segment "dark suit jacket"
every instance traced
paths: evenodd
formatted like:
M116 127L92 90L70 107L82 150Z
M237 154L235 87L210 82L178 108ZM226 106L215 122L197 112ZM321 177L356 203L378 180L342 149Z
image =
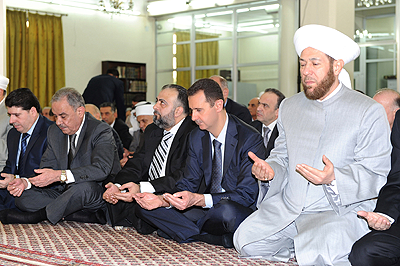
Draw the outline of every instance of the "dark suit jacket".
M99 105L105 102L115 102L117 109L119 118L125 121L126 117L124 101L124 85L122 81L117 78L107 74L105 75L99 75L92 78L89 82L85 90L82 95L84 99L86 104L93 104L99 107Z
M111 127L105 123L96 119L91 114L87 113L78 141L76 148L77 151L71 163L70 169L75 179L75 183L91 181L102 182L110 175L116 175L120 169L119 159L112 134ZM49 127L48 134L48 147L42 158L40 168L50 168L54 170L58 170L67 169L68 161L68 135L65 135L55 124Z
M113 128L116 130L122 142L124 148L128 150L131 142L133 138L131 134L129 132L129 128L124 121L119 118L118 117L115 121Z
M133 153L133 158L129 159L123 168L118 174L115 179L115 183L122 184L130 182L138 183L141 181L148 181L149 177L149 169L156 149L162 139L164 130L153 124L147 126L143 136L144 141L137 152ZM192 121L190 116L185 118L175 136L170 149L166 163L166 176L150 181L158 194L166 191L170 191L175 186L176 182L182 178L183 170L186 160L188 148L187 143L188 134L198 126Z
M223 173L222 186L225 192L212 194L213 204L217 204L222 199L227 199L238 203L244 206L253 208L258 194L258 185L256 180L251 174L252 163L247 155L249 151L253 152L259 157L265 159L265 149L261 135L253 128L234 116L228 115L229 119L225 142L225 147ZM212 165L212 150L209 132L198 129L194 129L189 136L189 150L183 179L177 183L175 191L189 191L195 193L206 194L210 193Z
M266 148L266 157L269 157L271 151L274 147L275 141L279 134L279 132L277 128L277 125L275 125L274 129L273 129ZM262 130L262 126L263 126L262 122L258 121L259 120L255 120L251 122L251 125L257 129L261 134L261 137L263 133Z
M398 222L400 218L400 112L397 111L393 125L391 135L391 142L393 147L391 155L391 170L388 175L387 179L387 183L381 189L379 194L375 212L379 212L388 215L393 218Z
M249 109L244 106L234 101L229 98L227 98L227 102L225 106L225 109L227 113L232 114L239 118L245 122L249 124L252 122L252 118Z
M39 169L42 156L45 151L47 147L47 131L50 125L55 123L40 115L38 121L33 131L28 144L26 150L24 157L22 158L24 167L18 171L21 177L30 177L35 175L34 169ZM9 131L7 138L8 154L8 158L5 166L2 172L12 174L16 174L17 170L17 166L16 163L19 144L20 137L21 133L14 128Z

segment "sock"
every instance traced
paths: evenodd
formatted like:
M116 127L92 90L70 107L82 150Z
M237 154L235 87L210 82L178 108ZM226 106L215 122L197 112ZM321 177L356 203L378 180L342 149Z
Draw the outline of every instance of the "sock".
M17 210L13 209L12 209L1 211L0 216L0 221L4 224L14 224L18 223L23 224L35 224L47 219L46 209L44 208L34 212L21 212Z

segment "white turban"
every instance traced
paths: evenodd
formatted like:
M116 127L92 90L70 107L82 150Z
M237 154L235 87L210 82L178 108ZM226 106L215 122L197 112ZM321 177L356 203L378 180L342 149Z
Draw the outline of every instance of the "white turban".
M294 36L294 43L297 54L300 56L303 50L309 47L313 48L322 52L337 60L342 59L345 65L346 64L356 59L360 53L360 48L356 42L346 35L334 29L320 25L305 25L297 30ZM339 80L347 87L351 88L349 84L351 84L348 73L343 69L339 76Z
M297 54L300 56L303 50L309 47L316 49L330 56L336 60L342 59L344 62L346 64L352 61L358 57L360 53L360 49L357 43L350 38L346 35L334 29L325 26L319 25L307 25L302 27L297 30L294 36L294 43Z
M153 115L154 110L153 109L154 103L150 102L147 102L138 106L138 104L135 106L136 116L147 115Z
M1 75L0 76L0 89L7 90L7 87L9 83L9 79L8 78Z

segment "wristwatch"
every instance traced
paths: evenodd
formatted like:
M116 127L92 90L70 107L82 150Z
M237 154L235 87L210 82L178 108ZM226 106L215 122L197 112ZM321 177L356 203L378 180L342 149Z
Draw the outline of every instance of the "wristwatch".
M65 183L67 181L67 177L66 172L65 170L61 170L60 182L63 183Z

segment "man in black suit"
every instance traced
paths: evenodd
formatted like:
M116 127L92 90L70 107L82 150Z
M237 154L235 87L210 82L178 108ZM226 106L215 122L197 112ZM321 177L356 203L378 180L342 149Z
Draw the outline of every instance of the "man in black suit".
M357 214L365 219L372 230L353 245L352 250L349 256L350 263L354 266L365 266L374 265L378 266L395 265L399 265L400 261L400 247L399 243L400 233L400 145L400 112L396 112L391 135L391 142L393 147L391 155L391 169L387 178L387 182L380 190L376 207L374 212L357 211Z
M14 126L8 133L7 139L8 157L6 164L1 174L4 179L0 181L0 204L0 210L7 209L16 209L14 196L19 197L24 191L13 184L16 183L13 178L22 178L26 179L35 175L34 169L39 169L41 158L47 147L47 128L54 123L40 114L41 109L37 97L27 88L21 88L11 92L5 100L8 115L10 116L10 123ZM9 187L9 192L6 188Z
M226 113L223 103L223 96L220 86L214 81L210 79L201 79L194 83L188 90L189 105L192 111L192 120L198 124L199 128L192 131L189 136L188 143L188 154L183 178L177 183L173 194L166 193L158 196L146 193L138 193L133 196L141 207L136 209L138 216L155 227L160 229L158 232L179 242L198 240L233 248L232 237L234 232L241 222L255 210L255 203L258 192L258 185L251 173L251 163L247 155L250 150L265 159L265 150L261 136L255 129L234 116ZM172 206L175 208L163 208Z
M100 109L102 120L108 124L117 131L118 134L123 144L124 149L128 150L132 140L132 136L129 132L129 128L124 121L118 117L117 118L116 108L114 104L110 102L107 102L100 104Z
M86 104L93 104L99 107L101 103L108 102L115 103L118 111L118 118L122 119L122 121L125 121L126 117L124 101L124 85L122 81L118 79L119 73L117 69L113 68L112 69L108 69L106 75L99 75L92 78L89 82L85 90L82 95L84 99Z
M232 114L236 116L245 122L249 124L252 122L252 118L249 110L245 106L238 103L228 98L229 92L228 84L226 79L220 76L216 75L210 77L210 80L211 79L217 82L221 88L223 93L224 102L224 106L227 113Z
M279 108L280 104L285 97L283 93L276 89L272 88L268 88L260 97L258 104L257 111L257 119L250 124L254 127L262 134L264 141L264 145L266 149L266 157L268 157L271 151L274 147L275 139L278 137L279 133L276 125L279 112Z
M15 187L25 190L20 197L15 200L16 206L24 212L13 210L5 210L0 212L0 219L3 224L10 223L37 223L46 219L55 224L64 218L79 221L105 223L104 211L106 211L106 207L102 197L103 189L102 182L116 174L120 170L120 166L117 152L110 127L103 122L96 119L90 114L85 112L85 103L80 93L71 88L62 88L53 95L51 104L56 120L56 124L49 127L47 136L48 144L47 148L41 159L40 169L35 169L36 176L25 179L15 179L20 181ZM32 187L28 189L28 183L32 183Z
M187 90L179 85L170 84L164 85L157 98L157 101L153 108L154 112L153 123L147 126L144 133L144 141L141 147L126 164L118 174L115 179L115 183L110 183L106 185L107 190L102 197L109 203L112 224L117 225L134 226L138 231L145 232L138 225L138 221L134 211L135 203L133 200L133 194L140 192L162 193L166 191L170 191L181 177L187 155L187 137L190 131L196 127L188 115L189 111L187 95ZM167 143L165 160L162 165L160 171L154 175L152 166L160 154L157 151L158 147L162 147L163 135L168 132L174 136ZM120 192L126 190L125 194Z

